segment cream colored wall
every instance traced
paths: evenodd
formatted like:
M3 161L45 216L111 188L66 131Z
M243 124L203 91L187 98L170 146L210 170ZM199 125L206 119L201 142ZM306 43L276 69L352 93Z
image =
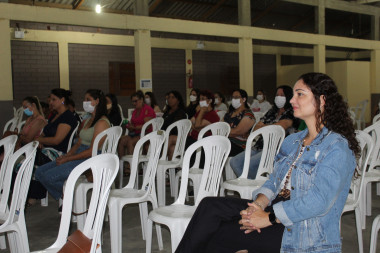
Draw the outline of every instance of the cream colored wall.
M279 66L277 69L277 86L286 85L293 87L298 78L304 73L313 72L313 64L303 64L301 65L291 65Z
M339 93L343 96L344 99L348 100L347 93L347 61L341 61L337 62L331 62L327 64L326 70L326 74L330 76L334 81L338 88Z

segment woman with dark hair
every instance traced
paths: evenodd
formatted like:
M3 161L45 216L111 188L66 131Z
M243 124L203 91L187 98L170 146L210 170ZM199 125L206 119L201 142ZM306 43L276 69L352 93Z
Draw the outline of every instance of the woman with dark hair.
M74 115L68 108L67 104L70 99L71 91L59 88L51 90L50 99L50 105L55 114L49 118L48 124L44 127L43 132L40 137L37 138L41 146L53 148L63 153L67 151L69 140L72 132L77 125L77 121Z
M231 128L229 138L231 142L231 150L229 156L234 156L241 152L245 150L245 144L250 131L255 122L254 114L252 112L249 108L247 101L248 95L246 91L242 89L238 89L233 91L231 104L228 111L225 115L223 121L229 124Z
M153 93L149 91L150 92L145 92L145 103L150 106L151 106L155 113L161 113L161 111L159 107L155 97Z
M122 136L119 142L118 147L118 151L119 157L125 156L125 149L127 149L127 154L132 156L135 145L140 138L141 130L144 124L148 121L156 117L154 110L148 105L144 103L144 93L140 90L131 95L132 104L135 106L135 110L132 112L132 116L130 121L126 127L129 131L127 136Z
M117 99L115 95L110 93L108 93L107 95L106 93L107 109L107 116L110 122L113 126L118 126L120 125L122 121L121 114Z
M291 101L295 116L305 121L307 125L307 129L289 136L285 139L278 154L275 159L274 170L264 185L252 194L254 201L235 198L206 198L202 200L188 226L184 236L176 252L235 252L243 249L249 252L341 252L340 221L341 214L349 191L351 181L356 165L356 159L360 154L360 148L356 139L354 126L348 112L348 108L332 79L325 74L317 73L309 73L301 76L293 88L294 95Z
M196 88L193 88L190 93L190 98L189 96L190 102L186 109L186 113L188 117L188 119L191 119L195 114L197 110L199 103L199 96L200 90Z
M228 108L225 102L225 96L220 92L216 92L214 93L215 103L215 111L227 111L228 109Z
M99 133L110 127L110 123L107 117L106 99L104 94L101 90L91 89L86 91L83 107L85 111L91 114L91 117L86 120L82 129L80 132L78 141L70 150L66 155L61 156L54 161L48 163L36 169L35 178L44 186L53 197L57 200L62 197L63 191L63 185L72 170L78 165L92 156L92 148L94 140Z
M256 99L254 99L252 103L251 108L253 112L261 112L264 114L272 108L272 105L266 100L266 96L263 90L258 90L257 93Z
M287 86L279 86L277 89L274 104L271 110L269 110L259 122L255 126L254 130L270 125L278 125L283 127L286 132L286 135L296 132L295 131L298 127L298 120L294 118L293 109L290 103L292 96L293 91L291 87ZM260 162L262 152L263 144L261 137L256 143L251 151L251 156L250 160L248 178L251 179L255 179L256 175ZM235 156L230 160L230 165L233 170L237 176L241 176L244 167L245 151L243 151Z

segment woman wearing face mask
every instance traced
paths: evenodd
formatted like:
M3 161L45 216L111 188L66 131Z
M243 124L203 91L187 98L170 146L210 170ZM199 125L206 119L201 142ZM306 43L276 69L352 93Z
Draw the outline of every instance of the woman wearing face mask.
M228 123L231 128L229 138L231 142L231 147L230 156L234 156L241 152L245 151L244 150L247 137L251 129L255 122L254 116L247 103L248 96L246 90L238 89L233 91L231 104L228 111L225 115L223 121Z
M151 107L154 111L156 113L161 113L161 111L159 107L155 97L153 93L151 92L146 92L145 95L145 103L150 106L151 106Z
M143 92L139 90L133 94L132 94L131 98L132 102L136 109L133 111L131 119L127 126L126 126L129 131L127 136L122 136L119 142L118 147L118 151L119 157L125 156L125 149L127 149L127 154L132 156L135 145L140 138L141 130L144 124L148 121L156 117L154 110L148 105L144 103L144 96Z
M91 114L91 117L85 121L84 126L80 132L78 141L70 150L66 155L61 156L55 160L36 169L35 178L41 183L56 200L63 197L63 185L72 170L78 165L87 159L91 157L93 142L97 135L106 129L110 127L110 123L107 117L106 99L102 91L94 89L91 89L86 92L83 107L85 111Z
M120 125L122 120L121 115L116 96L114 94L108 93L110 94L106 94L107 108L107 116L110 122L113 126L118 126Z
M228 109L226 104L225 103L225 99L224 95L220 92L216 92L214 95L215 99L215 111L227 111Z
M193 88L190 93L190 98L189 96L190 102L191 103L187 106L186 111L187 116L188 114L188 119L191 119L195 114L197 110L199 103L199 94L200 90L195 88Z
M272 106L266 99L266 97L263 91L262 90L258 90L256 98L253 102L251 106L252 111L255 112L261 112L264 114L269 111L272 107Z
M272 109L268 111L260 121L255 126L254 130L261 128L268 125L279 125L284 128L287 135L294 133L298 126L298 120L294 118L293 111L290 101L293 95L292 87L286 86L281 86L277 88L275 100ZM253 179L255 178L260 161L262 152L262 148L263 144L262 139L259 139L251 151L251 155L249 169L248 178ZM236 175L240 176L243 171L245 151L237 155L230 160L230 164Z

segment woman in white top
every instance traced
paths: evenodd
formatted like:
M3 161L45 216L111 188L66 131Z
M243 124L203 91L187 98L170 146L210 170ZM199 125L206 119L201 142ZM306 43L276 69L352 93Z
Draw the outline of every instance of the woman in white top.
M258 90L257 94L256 99L254 99L252 103L251 108L253 112L261 112L264 114L269 110L270 110L272 106L266 99L266 97L263 91L262 90Z
M214 110L218 112L219 111L226 111L228 110L227 106L225 102L225 98L223 94L219 92L217 92L214 94L215 102Z

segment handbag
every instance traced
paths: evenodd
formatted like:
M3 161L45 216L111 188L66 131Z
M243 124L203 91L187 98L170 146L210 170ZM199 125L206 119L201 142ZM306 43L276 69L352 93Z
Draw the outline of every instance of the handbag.
M91 249L92 240L83 234L80 230L76 230L68 237L67 241L64 245L58 252L59 253L89 253ZM99 245L97 245L98 249Z

